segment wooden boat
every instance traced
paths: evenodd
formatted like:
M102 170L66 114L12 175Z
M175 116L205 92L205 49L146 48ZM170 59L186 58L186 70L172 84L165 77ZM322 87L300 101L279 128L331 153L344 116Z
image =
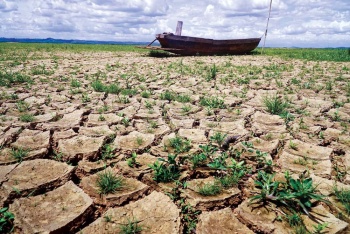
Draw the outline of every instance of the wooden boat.
M238 54L245 54L250 52L255 49L258 45L261 38L238 39L222 40L218 40L210 39L195 37L183 36L175 35L171 33L165 33L156 35L156 40L158 40L161 46L160 50L163 50L182 55L215 55Z
M183 22L178 20L178 22L175 34L171 33L167 33L157 34L155 39L151 43L144 47L140 46L139 48L142 48L154 50L162 50L182 55L218 55L241 54L245 54L250 52L256 48L260 42L261 38L238 39L222 40L218 40L195 37L181 36L182 26ZM150 46L155 40L158 40L161 46L161 47Z

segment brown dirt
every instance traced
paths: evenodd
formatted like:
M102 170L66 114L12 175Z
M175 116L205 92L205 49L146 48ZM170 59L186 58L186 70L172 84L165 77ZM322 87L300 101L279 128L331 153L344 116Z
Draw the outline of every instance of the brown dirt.
M34 57L29 56L25 64L11 67L11 71L17 71L30 75L34 80L33 84L15 84L11 87L0 87L0 201L15 214L16 233L77 233L81 228L83 233L118 233L121 225L134 218L146 229L141 233L187 233L190 224L189 217L198 227L192 233L289 233L294 232L285 219L281 222L276 220L281 214L279 208L271 204L266 209L249 205L250 197L260 191L253 184L257 177L257 150L267 153L266 160L273 160L276 179L284 181L283 173L288 170L296 178L300 173L312 177L318 192L328 197L334 206L324 208L318 203L313 204L312 212L319 212L327 216L319 219L330 224L326 230L330 233L348 233L349 216L345 216L345 208L333 195L334 183L340 188L350 189L350 102L345 88L350 77L349 63L319 62L295 60L285 60L281 58L249 55L245 56L179 57L155 58L136 53L106 52L50 52L38 51ZM200 183L213 181L219 174L226 174L209 168L206 164L222 152L243 151L235 156L235 161L242 161L252 167L252 173L243 178L237 186L223 191L220 195L209 197L200 196L197 191ZM169 139L177 136L191 140L191 149L187 152L180 153L177 162L181 164L180 181L186 184L170 183L158 183L153 180L154 172L148 167L160 158L166 159L169 154L175 154L175 149L169 146ZM189 160L193 154L202 152L200 146L210 144L210 138L217 132L240 138L228 145L230 150L220 149L194 171ZM130 188L103 196L97 193L96 176L108 167L117 175L124 177ZM281 116L269 114L263 100L274 95L289 102L288 111L295 117L286 122ZM90 84L98 77L104 85L118 84L124 91L118 94L96 92ZM180 99L162 100L161 96L167 90L179 95L187 95L191 101L182 103ZM225 108L201 105L203 97L221 99ZM31 75L31 69L40 64L53 71L52 75ZM219 68L215 79L206 80L208 69L214 64ZM15 158L14 153L15 148L27 150L22 158ZM20 117L25 113L34 115L33 121L23 122ZM137 152L136 163L132 168L128 163L133 152ZM243 141L251 143L254 148L253 152L246 151ZM306 226L312 231L314 223L303 216ZM77 79L82 85L78 88L72 87L71 79ZM149 98L141 96L142 90L151 93ZM191 215L188 207L203 214ZM9 61L0 60L0 65L6 68ZM328 82L332 82L332 90L326 89ZM228 157L227 164L232 166L232 160ZM16 93L18 99L9 98ZM338 219L341 211L343 221ZM42 58L32 59L41 54Z

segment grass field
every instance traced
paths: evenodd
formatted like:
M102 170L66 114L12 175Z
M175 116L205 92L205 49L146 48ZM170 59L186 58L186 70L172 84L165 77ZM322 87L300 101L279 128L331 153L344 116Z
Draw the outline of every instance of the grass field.
M89 51L94 52L102 51L117 52L141 52L146 50L137 48L133 45L96 45L74 44L55 44L33 43L0 43L1 60L22 59L30 53L41 52L85 52ZM349 49L306 49L300 48L296 49L280 48L266 48L264 52L265 55L274 56L279 56L286 59L290 58L293 59L303 59L311 61L327 61L346 62L350 61L350 54ZM260 55L262 51L261 48L257 48L252 54Z

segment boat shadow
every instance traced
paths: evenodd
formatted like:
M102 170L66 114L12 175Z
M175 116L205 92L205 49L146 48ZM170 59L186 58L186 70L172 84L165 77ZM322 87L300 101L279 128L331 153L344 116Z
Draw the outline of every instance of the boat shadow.
M261 55L261 52L255 50L247 53L239 54L231 55L233 54L219 54L209 55L201 54L191 55L187 55L175 54L170 52L158 50L151 50L144 56L149 57L159 58L178 57L189 57L196 56L200 57L211 56L236 56L255 55Z

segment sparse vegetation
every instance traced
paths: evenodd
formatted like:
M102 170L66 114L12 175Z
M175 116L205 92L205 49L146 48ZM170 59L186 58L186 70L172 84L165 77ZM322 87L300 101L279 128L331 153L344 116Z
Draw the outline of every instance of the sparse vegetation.
M216 96L211 96L213 97L202 97L199 103L200 103L200 105L212 108L218 108L222 109L226 108L225 103L224 105L224 100Z
M19 112L25 112L29 110L30 108L30 107L29 103L28 103L24 101L21 100L17 102L16 105Z
M99 92L104 92L106 90L106 86L99 80L96 80L92 82L91 85L94 90L94 91Z
M207 157L204 153L200 153L198 154L194 154L190 156L189 155L189 160L192 164L192 169L194 169L201 165L205 163L207 159Z
M108 170L98 174L98 179L97 177L96 183L98 187L98 192L101 194L105 195L111 193L115 193L115 192L120 190L125 186L126 186L123 178L114 174L114 173Z
M20 117L20 120L23 122L33 122L35 119L34 115L29 113L24 113L26 114L22 114Z
M28 163L35 163L35 158L51 159L62 165L68 164L83 169L88 168L96 180L96 191L101 195L115 193L129 186L119 173L145 183L149 176L153 176L152 188L167 195L181 211L181 225L183 233L195 233L200 211L192 206L189 190L198 192L211 202L207 210L215 210L217 201L210 197L223 193L227 194L238 189L242 191L235 199L238 203L229 206L239 210L242 202L247 202L246 195L251 194L250 205L263 216L259 209L264 209L277 215L273 222L265 221L271 228L281 222L286 231L292 233L325 233L336 226L321 217L315 225L309 224L309 219L313 219L315 208L328 203L328 197L335 201L330 209L326 208L325 215L332 214L339 219L346 220L350 212L350 192L337 181L345 184L348 176L346 165L349 125L350 83L348 79L350 72L348 50L300 49L266 49L267 56L259 54L259 50L247 56L181 57L167 54L165 59L147 58L147 54L131 46L109 45L77 45L0 43L0 163L16 170ZM117 232L126 233L148 232L147 228L131 214L125 214L130 220L122 219L118 221L110 214L98 214L108 226L113 225ZM317 191L318 184L308 176L313 174L323 177L338 185L330 195L324 196ZM12 181L11 194L4 205L12 204L12 200L28 196L19 189L20 180L13 180L11 171L1 189L6 189L4 185ZM114 141L110 135L114 133L117 138L123 138L133 132L154 134L154 142L143 148L146 138L136 137L129 141ZM11 231L14 220L10 214L4 215L8 210L0 209L0 233ZM252 217L249 228L256 232L262 231L251 213ZM281 176L280 171L304 171L298 178L296 174ZM187 185L205 178L205 182L194 188ZM58 205L60 212L69 212L69 208L64 205ZM68 152L67 142L74 144L74 153ZM14 161L20 162L33 155L33 159L19 165ZM49 133L49 139L40 139L42 132ZM266 118L257 119L258 112L263 112ZM32 175L31 180L36 188L36 177ZM144 199L140 197L128 198L131 201ZM151 162L148 168L144 168L144 162ZM56 188L51 187L44 190L50 192ZM84 137L92 144L84 144ZM74 176L73 180L76 184L80 181ZM37 194L34 188L29 195ZM29 148L15 148L22 145ZM34 174L39 167L33 167ZM79 173L83 178L88 174ZM191 129L196 130L186 136ZM256 188L251 187L254 180ZM77 226L72 232L79 231Z
M177 155L173 155L169 154L167 160L166 160L162 158L158 159L158 161L153 164L148 166L154 171L154 175L153 179L157 182L170 182L178 179L180 175L180 164L176 161Z
M132 168L133 168L139 165L140 164L136 161L137 155L134 151L131 155L131 156L127 161L128 166Z
M334 190L334 192L337 198L337 200L341 202L344 207L347 214L348 215L350 215L350 190L346 189L338 189L335 185Z
M252 197L251 198L251 202L260 203L274 202L279 204L283 206L292 213L298 212L302 212L310 217L310 210L315 200L316 201L320 201L328 203L324 196L316 192L316 188L313 184L312 178L303 178L302 174L299 179L294 179L290 177L289 172L286 172L285 175L286 182L281 182L274 180L275 174L269 174L262 171L259 171L257 180L255 180L255 185L260 189L260 193Z
M176 96L176 93L168 90L166 90L166 91L160 94L160 99L162 100L166 100L170 101L175 100Z
M129 218L126 224L121 224L119 228L121 234L136 234L141 233L144 229L144 227L143 226L138 223L140 223L137 219L133 218L132 220L130 219Z
M101 159L105 161L106 160L114 158L114 148L109 144L105 144L103 147L102 152Z
M72 79L71 82L71 87L76 88L77 88L81 87L81 83L76 79Z
M217 68L215 64L213 64L213 66L209 68L209 69L208 73L206 77L206 81L210 81L215 79L217 75Z
M265 106L266 106L268 112L272 114L279 115L283 114L288 106L288 104L280 98L279 97L275 95L276 96L268 97L264 97L263 101Z
M291 141L289 143L289 148L294 150L298 150L297 144L295 142Z
M202 195L203 196L213 196L217 195L221 193L222 189L221 185L216 181L215 181L211 183L207 183L199 187L198 188L198 193Z
M251 171L245 164L244 166L244 161L237 162L237 161L232 158L231 159L231 164L227 166L228 173L223 176L218 177L217 179L220 183L223 188L230 188L237 185L242 178Z
M144 139L141 137L137 137L136 140L137 145L140 146L144 143Z
M24 83L31 84L33 83L33 80L28 76L19 72L14 72L0 71L0 86L11 87L12 85Z
M216 132L215 134L214 132L214 135L210 137L210 141L214 142L220 146L221 148L222 144L226 138L227 136L228 135L220 132Z
M13 223L15 218L14 214L9 211L7 207L4 207L0 209L0 232L3 233L11 233L13 229L14 224Z
M169 139L169 146L174 149L175 153L179 154L182 153L188 152L191 148L191 141L178 136L177 136L174 138Z
M12 148L11 151L11 156L16 160L18 161L16 162L22 162L25 157L28 156L29 151L25 149L21 148Z

